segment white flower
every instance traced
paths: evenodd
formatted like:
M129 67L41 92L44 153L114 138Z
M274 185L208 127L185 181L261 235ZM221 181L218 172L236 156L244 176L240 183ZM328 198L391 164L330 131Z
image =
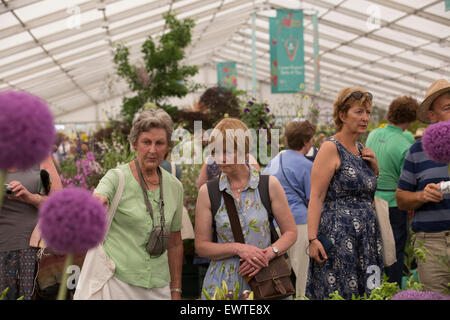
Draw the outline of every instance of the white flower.
M353 244L351 240L349 239L348 238L345 242L345 244L346 248L350 251L353 251Z
M351 277L348 282L348 285L350 289L354 290L356 289L358 285L357 280L353 277Z
M353 222L354 230L355 228L356 232L359 232L360 230L361 224L360 226L360 221L356 219L354 219Z
M329 273L327 279L329 285L334 286L336 282L336 278L334 274L333 273Z

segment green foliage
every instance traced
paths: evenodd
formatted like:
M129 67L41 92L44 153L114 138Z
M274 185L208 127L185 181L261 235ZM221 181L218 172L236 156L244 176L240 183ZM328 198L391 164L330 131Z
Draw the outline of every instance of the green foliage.
M126 136L121 133L116 131L112 135L112 140L108 139L97 141L96 142L98 152L97 154L98 162L102 168L102 173L105 174L109 170L117 167L118 165L127 163L131 161L136 157L136 153L132 150L129 142Z
M202 164L182 164L182 177L181 181L183 185L184 193L184 205L188 211L190 219L191 219L192 223L195 223L195 212L197 196L198 196L197 179L200 173L201 168Z
M266 143L267 149L267 151L269 158L273 157L271 147L271 130L274 126L274 118L269 108L269 105L265 102L257 102L255 98L252 97L249 101L246 102L241 111L240 120L245 123L248 128L255 130L258 138L254 141L251 149L259 152L266 147L261 148L260 143ZM259 130L266 130L267 138L266 142L262 139ZM261 158L261 154L258 155L257 160L262 167Z
M208 119L202 128L206 129L213 128L218 122L224 118L229 117L240 117L240 103L238 95L242 92L215 86L207 89L200 98L199 103L200 107L208 113Z
M351 300L389 300L397 293L401 291L397 284L398 283L389 283L386 274L384 274L382 283L380 287L373 289L370 295L364 294L363 296L357 296L353 294ZM338 293L340 292L336 291L330 294L330 298L326 300L346 300Z
M430 125L428 124L426 124L418 120L417 120L411 124L408 128L407 130L414 134L416 133L417 129L422 128L426 128Z
M245 105L241 113L241 120L246 124L248 128L251 128L255 130L264 129L270 129L273 125L273 116L270 112L269 105L264 102L257 102L255 98L251 98Z
M1 295L0 296L0 300L5 300L7 294L9 290L9 287L6 287L3 291ZM24 300L24 296L22 296L17 299L18 300Z
M9 288L10 287L7 287L2 293L0 297L0 300L4 300L5 299L7 292L8 294Z
M419 259L425 262L426 262L426 256L429 256L440 264L444 270L450 272L449 256L448 254L444 255L441 255L437 256L433 254L425 247L423 242L418 240L419 248L414 248L414 252Z
M222 280L222 287L220 287L216 285L215 291L213 296L212 298L204 288L202 292L207 300L253 300L254 295L252 291L246 290L240 292L239 283L236 283L234 290L229 290L228 286L224 280Z
M412 276L409 276L408 281L407 279L405 290L411 290L422 291L424 286L424 285L416 281L414 275L410 275Z
M130 144L128 140L129 127L116 121L111 121L106 127L99 130L89 137L90 142L86 144L89 148L88 152L84 153L80 151L72 155L60 163L61 171L61 180L64 187L72 185L93 191L102 177L105 175L108 170L115 168L119 165L127 163L135 158L135 152L131 151Z
M144 66L140 67L129 64L129 49L121 43L116 45L116 52L114 57L114 61L117 66L117 73L121 78L125 79L131 91L137 95L129 98L124 96L121 113L127 123L131 123L135 115L146 102L153 102L164 109L172 116L176 107L160 105L168 97L183 97L189 93L198 89L199 85L189 82L188 78L194 76L198 71L198 66L184 66L179 64L185 57L184 49L190 44L192 30L195 22L191 19L186 19L182 21L178 21L174 15L166 13L164 17L167 28L169 31L162 35L157 45L154 40L150 37L142 44L141 51L143 55Z
M443 255L441 255L437 256L433 254L425 247L423 242L421 241L416 242L418 243L419 247L414 248L414 252L417 258L423 261L424 262L426 262L428 256L429 257L438 262L438 263L445 271L450 272L449 254ZM450 283L448 283L446 289L445 287L445 292L446 294L450 294Z
M357 296L353 294L351 300L389 300L402 290L399 287L397 283L392 283L388 282L388 278L386 274L384 274L381 286L372 290L372 291L369 297L366 293L362 296ZM415 281L414 276L410 276L407 282L405 290L410 290L423 291L423 285ZM329 295L330 298L326 300L345 300L339 293L337 290Z

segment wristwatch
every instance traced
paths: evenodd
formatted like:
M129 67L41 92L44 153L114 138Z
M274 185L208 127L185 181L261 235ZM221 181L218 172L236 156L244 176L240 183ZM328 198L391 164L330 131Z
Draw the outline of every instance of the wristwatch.
M276 246L271 246L273 251L274 252L276 256L278 256L279 250Z

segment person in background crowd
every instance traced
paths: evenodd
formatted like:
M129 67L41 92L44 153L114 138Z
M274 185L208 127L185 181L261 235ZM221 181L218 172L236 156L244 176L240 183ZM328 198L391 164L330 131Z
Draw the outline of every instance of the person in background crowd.
M313 145L306 154L305 157L309 160L313 162L317 155L318 151L320 147L326 139L326 135L322 133L320 134L319 134L316 140L317 147L316 147Z
M183 201L183 188L181 183L175 176L160 168L161 163L168 152L172 139L173 125L170 117L163 109L143 111L134 123L129 136L130 144L137 153L137 159L118 167L124 174L124 190L109 230L103 243L106 252L115 265L115 274L104 286L104 297L115 300L126 299L144 300L165 299L181 299L181 276L183 256L183 245L181 236ZM170 232L170 238L167 250L158 257L152 256L147 252L146 247L151 232L154 226L160 225L160 221L153 221L144 201L138 171L141 171L155 220L159 220L162 208L164 209L165 224ZM113 199L118 181L117 175L111 169L101 180L93 193L107 208Z
M397 262L385 269L390 282L397 282L401 288L402 274L404 266L405 246L408 238L409 222L408 211L398 209L395 199L395 194L406 153L414 141L413 136L409 137L404 134L405 130L416 120L416 112L419 105L416 99L407 96L403 96L393 100L388 108L387 117L388 123L386 126L372 130L368 136L366 143L366 147L372 149L376 155L380 169L380 174L377 181L377 189L375 196L379 197L387 202L389 206L389 217L393 232L395 241L396 253Z
M362 88L343 88L334 102L334 117L337 133L323 143L313 164L311 176L311 190L308 208L308 228L310 263L307 283L306 296L311 299L320 299L329 298L329 294L338 291L340 295L346 299L351 299L353 294L357 296L370 295L371 291L381 284L383 266L382 245L381 237L373 204L379 170L375 154L372 150L357 143L357 138L366 132L369 121L373 95Z
M396 194L396 201L400 210L415 210L412 222L412 228L416 237L414 247L421 248L420 243L436 257L450 255L450 194L442 194L438 184L442 181L449 181L449 176L446 163L437 163L430 159L423 150L422 141L420 137L409 149L406 155ZM428 124L443 121L450 121L450 83L444 79L439 79L428 88L425 98L418 108L417 119ZM419 280L424 284L424 290L429 291L442 292L450 282L450 272L442 266L428 254L425 261L417 259Z
M277 178L269 176L269 192L274 218L280 228L281 236L275 243L271 243L268 215L259 195L258 188L260 177L256 168L237 158L240 150L247 156L250 149L250 141L249 136L244 134L249 130L239 119L227 118L219 122L215 128L210 138L210 143L218 144L222 143L223 154L214 154L221 160L219 166L222 172L219 179L219 189L228 193L234 199L246 244L235 242L226 208L222 197L220 205L216 214L212 217L211 206L207 184L203 184L200 188L196 206L195 249L199 256L211 259L203 284L203 288L212 298L216 285L221 287L223 280L229 288L234 288L238 282L240 291L248 290L249 286L242 277L246 276L253 277L274 258L288 250L291 245L295 243L297 235L297 229L283 189ZM213 218L216 226L217 242L213 242ZM233 146L233 150L226 150L226 145ZM238 145L238 141L246 141L242 144Z
M421 127L417 129L415 134L414 135L414 140L416 140L420 138L422 138L423 135L426 129L427 128Z
M42 187L40 171L45 170L50 174L51 185L48 185L50 194L63 188L51 157L50 156L42 162L26 170L19 170L12 168L7 170L5 183L8 189L4 196L3 204L0 211L0 293L9 288L5 298L13 300L23 296L24 300L31 300L35 286L35 271L37 259L37 254L40 244L40 233L37 225L38 215L38 209L48 198Z
M306 281L309 263L309 257L307 253L308 243L307 216L308 206L311 184L311 176L312 162L305 158L306 152L311 148L316 127L308 121L301 122L293 121L287 125L285 132L285 143L288 149L281 152L270 161L264 171L265 174L274 175L280 182L285 192L291 210L297 225L297 241L288 251L289 260L296 277L296 297L302 297L305 295Z

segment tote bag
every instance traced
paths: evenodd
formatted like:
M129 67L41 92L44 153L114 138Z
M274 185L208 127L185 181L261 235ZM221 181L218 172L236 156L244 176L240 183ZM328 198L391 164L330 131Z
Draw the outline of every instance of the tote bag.
M102 243L87 252L81 271L74 296L74 300L103 300L102 292L103 287L109 279L113 277L115 270L115 264L108 256L105 251ZM124 182L124 177L123 172L119 169L113 169L117 174L119 178L119 181L115 196L108 211L108 231L112 221L119 202L123 192Z
M395 242L392 229L390 222L389 215L389 210L388 203L384 200L378 197L374 197L374 201L376 212L377 219L380 230L382 240L383 248L383 261L385 267L389 267L397 261L396 256L396 251Z

